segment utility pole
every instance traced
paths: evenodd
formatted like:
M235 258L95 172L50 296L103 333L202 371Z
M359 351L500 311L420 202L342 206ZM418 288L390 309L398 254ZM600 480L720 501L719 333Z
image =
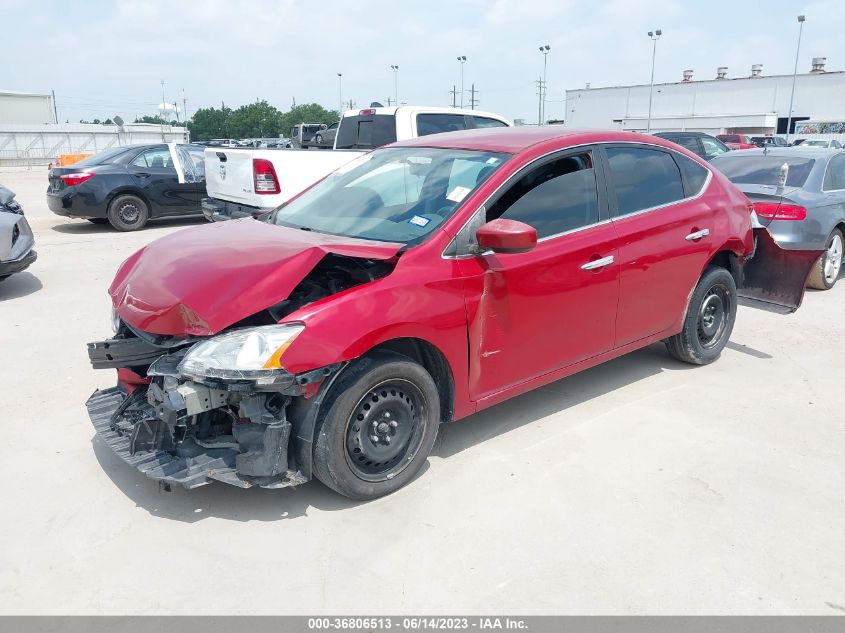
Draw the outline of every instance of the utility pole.
M397 106L399 105L398 94L398 77L399 65L391 65L390 67L394 73L394 100Z
M387 98L387 106L390 107L391 107L391 98L389 95Z
M538 87L538 126L542 124L542 113L543 91L543 81L541 77L535 82Z
M453 84L453 89L449 92L452 96L452 107L455 108L457 107L456 102L457 92L456 85Z
M183 116L186 123L187 125L188 117L189 119L186 104L186 100L185 91L183 87L182 92L183 112Z
M353 110L355 107L355 103L351 98L348 102L348 108L349 110Z
M163 79L161 80L162 94L161 109L160 116L161 126L162 140L166 142L165 129L164 130L165 110L166 106L165 95L165 83Z
M54 117L55 123L58 123L57 108L56 103L55 92L56 91L52 90L52 98L54 113Z
M471 109L475 110L475 106L479 103L475 96L476 94L476 90L473 83L472 85L471 83L471 96L470 103Z
M793 103L795 88L798 61L799 57L801 37L803 29L803 24L805 20L805 16L800 14L797 18L799 25L799 32L798 41L796 49L796 54L791 93L789 107L787 122L786 139L787 144L789 144L791 132Z

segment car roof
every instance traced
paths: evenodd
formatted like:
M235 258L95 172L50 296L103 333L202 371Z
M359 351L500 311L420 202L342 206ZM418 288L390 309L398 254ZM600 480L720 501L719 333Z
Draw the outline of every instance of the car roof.
M554 126L525 127L480 128L434 134L394 143L389 147L426 147L450 149L462 149L515 154L526 150L531 147L551 141L566 141L565 147L591 143L638 142L674 149L668 141L654 136L635 132L600 130L577 130Z
M666 132L658 132L653 135L661 138L678 137L708 137L712 138L711 135L703 132L695 131L670 131Z

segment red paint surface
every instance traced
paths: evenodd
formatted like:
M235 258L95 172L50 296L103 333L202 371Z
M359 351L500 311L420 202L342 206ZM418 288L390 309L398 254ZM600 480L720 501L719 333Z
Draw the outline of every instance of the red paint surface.
M382 342L411 337L431 344L444 355L455 383L455 418L679 332L689 297L702 272L717 252L726 250L742 257L753 251L749 201L715 169L706 192L699 198L539 242L530 252L449 259L441 256L455 234L495 190L520 168L554 150L603 142L639 142L676 149L674 145L656 137L624 132L575 132L557 128L515 128L459 132L422 138L400 144L509 152L514 156L463 202L460 210L426 241L398 256L394 270L386 276L317 301L285 317L284 321L300 321L307 326L282 357L285 367L294 374L358 357ZM136 253L122 265L110 291L121 317L139 329L164 334L212 334L283 299L326 253L381 259L394 258L401 245L333 237L245 220L186 230L161 239ZM596 270L582 270L583 263L613 255L614 263ZM692 242L683 237L699 228L710 228L708 238ZM701 165L708 165L687 151L681 151Z

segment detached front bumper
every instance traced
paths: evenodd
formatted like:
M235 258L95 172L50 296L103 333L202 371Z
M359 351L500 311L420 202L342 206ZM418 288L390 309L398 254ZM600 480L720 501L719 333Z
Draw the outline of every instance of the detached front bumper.
M86 404L90 419L98 435L121 459L147 476L166 486L177 484L189 489L207 484L214 480L244 488L257 485L266 488L281 488L304 483L307 479L296 472L287 469L287 445L291 426L285 422L267 425L260 429L250 423L238 425L242 428L238 434L209 438L205 441L190 437L176 441L168 434L165 421L151 417L135 416L135 424L126 424L131 405L144 401L146 388L142 387L132 394L118 386L94 392ZM255 472L263 470L267 473L280 472L261 476L244 475L238 468Z
M31 265L37 258L37 254L35 250L31 250L18 259L0 262L0 277L2 277L23 271Z

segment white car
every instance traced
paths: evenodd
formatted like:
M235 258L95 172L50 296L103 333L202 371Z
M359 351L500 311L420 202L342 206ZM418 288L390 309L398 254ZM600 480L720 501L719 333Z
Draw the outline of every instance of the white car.
M343 115L335 138L334 151L314 151L306 149L290 149L283 151L271 149L230 149L222 147L206 147L205 164L207 197L201 201L205 217L212 221L259 215L284 203L345 164L377 147L394 142L432 134L475 128L511 127L511 121L499 115L476 110L419 106L379 107L348 111Z
M813 147L829 149L842 149L842 145L838 140L805 140L801 143L801 147Z

